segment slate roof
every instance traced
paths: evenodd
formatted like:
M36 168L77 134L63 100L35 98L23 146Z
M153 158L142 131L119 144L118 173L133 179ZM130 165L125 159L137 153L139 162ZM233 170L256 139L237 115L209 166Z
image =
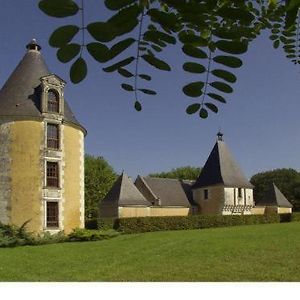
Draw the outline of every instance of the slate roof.
M281 192L278 188L273 182L269 187L266 192L263 196L262 200L256 202L256 206L275 206L287 208L292 208L293 206Z
M111 189L105 197L101 202L101 205L105 205L114 203L118 202L118 206L151 206L151 203L146 200L145 198L136 187L128 176L123 172L118 178L115 182Z
M225 143L222 139L222 134L218 133L218 139L213 148L193 188L197 188L214 185L221 184L228 187L247 188L253 188L253 186L247 179L234 159Z
M0 91L0 117L2 116L32 118L39 118L42 116L40 108L40 94L39 87L41 82L39 78L51 74L39 50L40 46L36 44L37 50L30 47L36 43L34 40L29 44L27 46L27 51L25 55L6 82ZM65 105L64 110L64 120L72 123L82 128L85 133L85 130L75 117L66 101L64 101Z
M160 206L174 206L189 207L193 204L191 187L194 183L194 181L173 179L164 178L144 177L138 176L145 184L145 185L156 199L156 200L160 200ZM140 193L143 193L142 189ZM146 199L149 201L152 199ZM146 197L146 194L143 195Z

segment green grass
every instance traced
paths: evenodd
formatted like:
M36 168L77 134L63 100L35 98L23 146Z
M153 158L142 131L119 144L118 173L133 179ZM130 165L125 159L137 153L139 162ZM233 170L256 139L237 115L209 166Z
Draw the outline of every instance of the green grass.
M289 223L245 226L200 230L157 232L121 236L114 239L95 242L68 243L39 246L29 246L0 249L0 281L7 281L300 281L300 222Z

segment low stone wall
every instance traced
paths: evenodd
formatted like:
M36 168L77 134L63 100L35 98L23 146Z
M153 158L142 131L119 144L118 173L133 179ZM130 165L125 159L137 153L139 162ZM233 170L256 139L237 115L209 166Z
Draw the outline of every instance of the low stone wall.
M152 216L150 217L159 216L186 216L190 214L190 208L180 207L119 207L119 218L141 217L147 217Z

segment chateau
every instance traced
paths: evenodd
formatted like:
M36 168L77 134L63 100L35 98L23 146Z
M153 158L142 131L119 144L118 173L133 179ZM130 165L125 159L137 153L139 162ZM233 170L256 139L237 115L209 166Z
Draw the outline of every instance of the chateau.
M41 47L33 39L27 46L26 54L3 86L0 92L0 223L21 226L26 223L28 230L35 232L48 231L54 233L62 230L67 233L76 228L84 228L84 138L86 131L73 114L64 96L65 81L48 70L41 53ZM175 216L182 216L194 214L262 214L270 212L282 213L291 212L292 206L273 183L263 201L256 203L253 198L253 186L247 179L235 161L223 139L223 135L219 132L214 146L199 176L197 181L156 178L138 176L134 183L125 173L121 174L105 198L99 205L100 217Z
M26 54L6 82L0 92L0 222L12 224L20 226L25 223L29 231L40 232L46 230L51 232L64 231L69 232L76 227L84 228L84 138L86 131L76 119L64 97L65 81L49 71L40 52L41 48L33 39L27 46Z
M161 216L182 216L194 214L213 214L232 215L261 214L273 212L280 213L287 213L292 211L292 206L290 203L274 184L270 187L270 191L265 195L265 200L255 204L253 197L253 190L254 186L249 182L234 159L223 139L223 134L219 132L217 135L217 140L199 176L195 181L146 177L138 176L134 184L128 176L124 173L118 178L112 188L100 204L99 211L101 217L120 217Z

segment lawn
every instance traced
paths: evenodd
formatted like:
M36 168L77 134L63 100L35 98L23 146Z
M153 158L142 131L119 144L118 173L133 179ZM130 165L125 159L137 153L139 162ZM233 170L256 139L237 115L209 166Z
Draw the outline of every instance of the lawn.
M114 239L95 242L68 243L38 246L28 246L13 248L0 248L0 281L7 281L300 281L300 221L291 223L256 225L199 230L158 232L120 236Z

